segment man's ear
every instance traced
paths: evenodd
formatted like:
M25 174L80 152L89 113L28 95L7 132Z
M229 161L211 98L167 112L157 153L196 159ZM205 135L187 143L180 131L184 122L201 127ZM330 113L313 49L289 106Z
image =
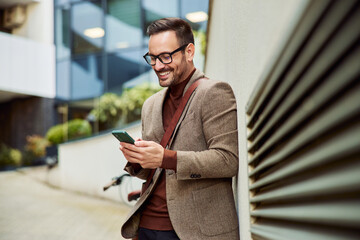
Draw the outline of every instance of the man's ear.
M185 50L187 62L188 60L189 62L193 61L194 56L195 52L195 48L194 44L190 43L189 43Z

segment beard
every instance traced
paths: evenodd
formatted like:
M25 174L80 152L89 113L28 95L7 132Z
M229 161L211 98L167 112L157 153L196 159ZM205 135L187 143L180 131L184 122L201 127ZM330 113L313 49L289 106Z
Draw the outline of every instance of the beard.
M184 80L186 76L184 76L187 72L188 66L186 65L186 61L184 55L181 62L179 65L177 65L176 69L167 65L166 68L165 68L160 71L155 71L158 77L160 87L170 87L175 85L179 83ZM163 73L167 73L165 72L169 72L168 77L165 79L162 78L160 74Z

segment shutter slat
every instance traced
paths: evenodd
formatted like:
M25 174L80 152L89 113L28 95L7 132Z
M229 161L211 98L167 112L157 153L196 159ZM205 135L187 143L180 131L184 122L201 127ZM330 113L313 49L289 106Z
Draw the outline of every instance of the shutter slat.
M299 111L292 116L299 122L303 121L307 116L315 114L318 109L324 106L326 107L328 101L333 98L340 89L342 89L344 84L348 85L354 79L356 79L356 76L359 76L360 69L359 65L360 51L359 47L351 56L351 57L341 62L344 66L342 67L328 78L327 83L318 89L315 96L311 96L313 100L308 100L309 103L305 103L302 105L314 106L314 102L318 102L318 108L313 108L311 112L309 108L310 107L306 107L308 110L306 115L304 111ZM275 156L270 156L267 160L262 163L250 173L250 177L259 171L270 165L280 161L287 155L282 150L281 154L279 153L275 154ZM343 79L342 81L338 81L339 77ZM255 156L252 161L256 160Z
M360 21L360 1L334 1L310 1L300 20L272 66L268 68L251 96L247 110L249 183L249 196L252 239L316 240L321 239L358 239L360 235L360 62L360 30L358 26Z
M345 201L333 203L333 202L328 203L324 202L317 204L316 203L303 205L287 206L273 207L270 209L266 209L256 210L251 213L251 216L272 218L286 220L292 220L316 223L335 225L339 226L356 227L360 225L360 210L358 201Z
M360 54L360 48L357 51L358 54L353 57L351 62L344 62L346 63L350 63L328 79L328 84L323 87L319 89L318 93L307 100L300 109L304 109L304 110L296 112L288 122L293 124L288 127L285 125L282 127L289 129L294 128L293 126L300 123L304 119L312 116L322 108L327 106L327 101L333 97L341 88L342 82L347 82L353 79L356 79L355 76L358 76L360 71L360 67L357 67L358 63L358 58ZM270 156L268 160L264 164L260 164L254 171L250 173L250 177L251 176L258 171L265 167L272 162L282 160L278 158L284 157L290 152L290 148L287 148L287 152L285 154L283 151L274 155L276 156ZM258 151L253 157L250 162L251 163L258 159L262 152ZM344 77L344 80L338 81L340 76ZM317 108L315 107L315 103L318 103ZM353 62L355 64L349 64Z
M320 32L316 32L316 35L310 40L311 44L304 49L302 51L295 65L292 69L291 73L288 73L284 80L277 90L277 94L271 98L267 105L265 109L256 123L252 128L252 134L248 135L248 139L253 141L259 129L269 117L278 105L279 105L294 81L294 79L298 78L302 73L317 52L318 49L321 49L321 46L325 44L327 37L331 35L336 29L345 15L350 11L353 6L355 1L347 1L346 4L341 4L337 2L335 4L339 5L338 9L333 8L330 14L325 17L332 19L332 21L322 21L324 26L320 26L322 31ZM266 125L269 127L271 125L270 123ZM279 111L276 112L279 114ZM274 117L271 119L274 120Z
M342 166L334 170L330 173L325 174L323 173L318 173L321 175L287 186L278 188L267 193L262 194L258 194L254 197L250 199L250 203L282 201L292 199L307 199L311 197L321 196L325 194L332 195L339 195L348 192L358 191L360 195L360 163L355 164L351 164L345 167Z
M292 149L298 148L304 145L308 142L312 141L320 135L326 133L332 128L338 126L340 122L345 121L350 118L357 115L360 111L358 104L360 101L360 94L358 94L359 89L360 85L359 85L352 89L352 93L345 96L330 109L325 112L312 121L312 123L303 128L301 132L288 142L288 146L285 151L291 152ZM274 133L262 147L259 151L255 153L251 163L257 159L261 155L269 149L273 147L277 144L281 144L284 136L289 132L288 129L290 129L293 122L289 122L286 123ZM305 108L304 110L299 112L306 112Z
M260 114L261 109L265 105L266 99L270 94L274 85L283 71L287 66L296 53L303 42L308 36L312 29L314 24L319 21L320 16L318 13L318 9L325 10L331 2L330 0L326 0L322 1L314 1L311 7L307 8L308 12L306 19L304 19L304 24L297 26L299 29L291 38L288 45L280 55L279 57L279 61L275 63L279 66L275 69L270 71L268 76L265 75L263 80L261 82L264 86L264 88L258 85L257 89L262 89L261 93L256 94L256 93L251 96L255 96L251 99L256 101L251 102L251 100L248 104L247 114L249 115L248 127L252 127L253 123L256 121Z
M303 226L293 225L285 222L283 223L266 223L261 225L257 225L252 228L251 232L255 234L253 239L260 240L268 239L279 240L315 240L357 240L359 239L357 231L351 232L343 230L337 231L331 228L323 229L312 225L307 227L305 232Z
M317 147L303 155L298 156L294 159L292 164L287 165L284 167L265 177L258 180L248 188L251 190L262 187L290 176L306 170L310 170L315 167L329 163L329 162L340 161L342 157L348 154L352 154L360 152L359 145L358 140L359 142L360 130L360 125L356 126L358 127L348 129L344 134L338 135L330 141Z
M360 30L357 26L360 21L360 12L355 12L359 14L354 14L354 20L342 27L334 39L333 38L317 59L306 72L299 83L294 86L292 91L289 94L287 98L283 99L283 104L279 107L263 129L260 134L257 135L250 146L249 151L253 152L256 147L264 141L263 138L268 135L269 131L281 123L281 117L286 116L291 109L295 107L309 91L313 88L317 81L321 80L320 76L335 64L344 54L347 50L357 43L360 34ZM286 80L293 82L296 80L290 77ZM286 81L281 84L286 86ZM279 95L278 91L275 96ZM260 119L260 125L262 122ZM296 66L294 70L296 71ZM259 131L255 129L254 131Z

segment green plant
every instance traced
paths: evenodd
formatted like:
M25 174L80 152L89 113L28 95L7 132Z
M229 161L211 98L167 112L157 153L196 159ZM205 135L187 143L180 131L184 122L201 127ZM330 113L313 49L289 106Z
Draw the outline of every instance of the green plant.
M46 135L47 140L52 144L59 144L65 142L66 140L70 140L82 137L90 136L92 132L92 130L91 126L88 121L80 119L73 119L63 124L59 124L54 126L49 129Z
M70 120L67 124L68 132L68 138L69 140L74 139L78 139L76 138L91 136L92 132L92 129L90 124L87 120L79 119L72 119L74 120Z
M146 99L148 98L157 92L162 89L158 84L152 83L144 83L129 89L125 89L123 93L120 98L121 99L120 104L120 108L124 118L124 122L127 123L138 120L141 118L141 112L142 106Z
M36 157L44 157L46 154L46 147L50 145L49 141L45 138L41 136L37 135L33 135L31 136L27 136L26 141L27 139L27 145L26 143L25 149L29 152L30 152Z
M198 41L200 44L201 54L204 55L205 55L206 51L206 43L207 45L206 35L204 31L196 31L194 30L193 32L194 36Z
M120 120L124 123L129 123L141 119L141 110L142 106L146 99L161 89L160 85L153 83L143 83L132 88L128 88L124 90L121 96L119 96L113 93L106 93L100 97L99 103L97 105L90 113L96 120L103 124L105 129L115 127Z
M101 96L97 105L96 106L90 113L95 119L96 120L106 125L106 127L112 127L116 125L116 124L119 120L121 116L121 110L120 108L121 104L121 100L119 96L113 93L105 93L105 94Z
M63 124L59 124L52 127L47 131L46 136L47 140L52 144L59 144L65 142L65 136L67 133L67 129L65 129Z
M0 147L0 167L16 167L21 165L22 158L22 154L18 149L14 149L4 144L1 144Z

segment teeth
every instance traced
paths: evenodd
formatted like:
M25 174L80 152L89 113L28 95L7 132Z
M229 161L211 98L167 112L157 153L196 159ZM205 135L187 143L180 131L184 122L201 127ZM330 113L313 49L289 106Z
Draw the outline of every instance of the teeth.
M167 72L164 72L158 74L161 76L162 76L166 75L170 73L168 70Z

